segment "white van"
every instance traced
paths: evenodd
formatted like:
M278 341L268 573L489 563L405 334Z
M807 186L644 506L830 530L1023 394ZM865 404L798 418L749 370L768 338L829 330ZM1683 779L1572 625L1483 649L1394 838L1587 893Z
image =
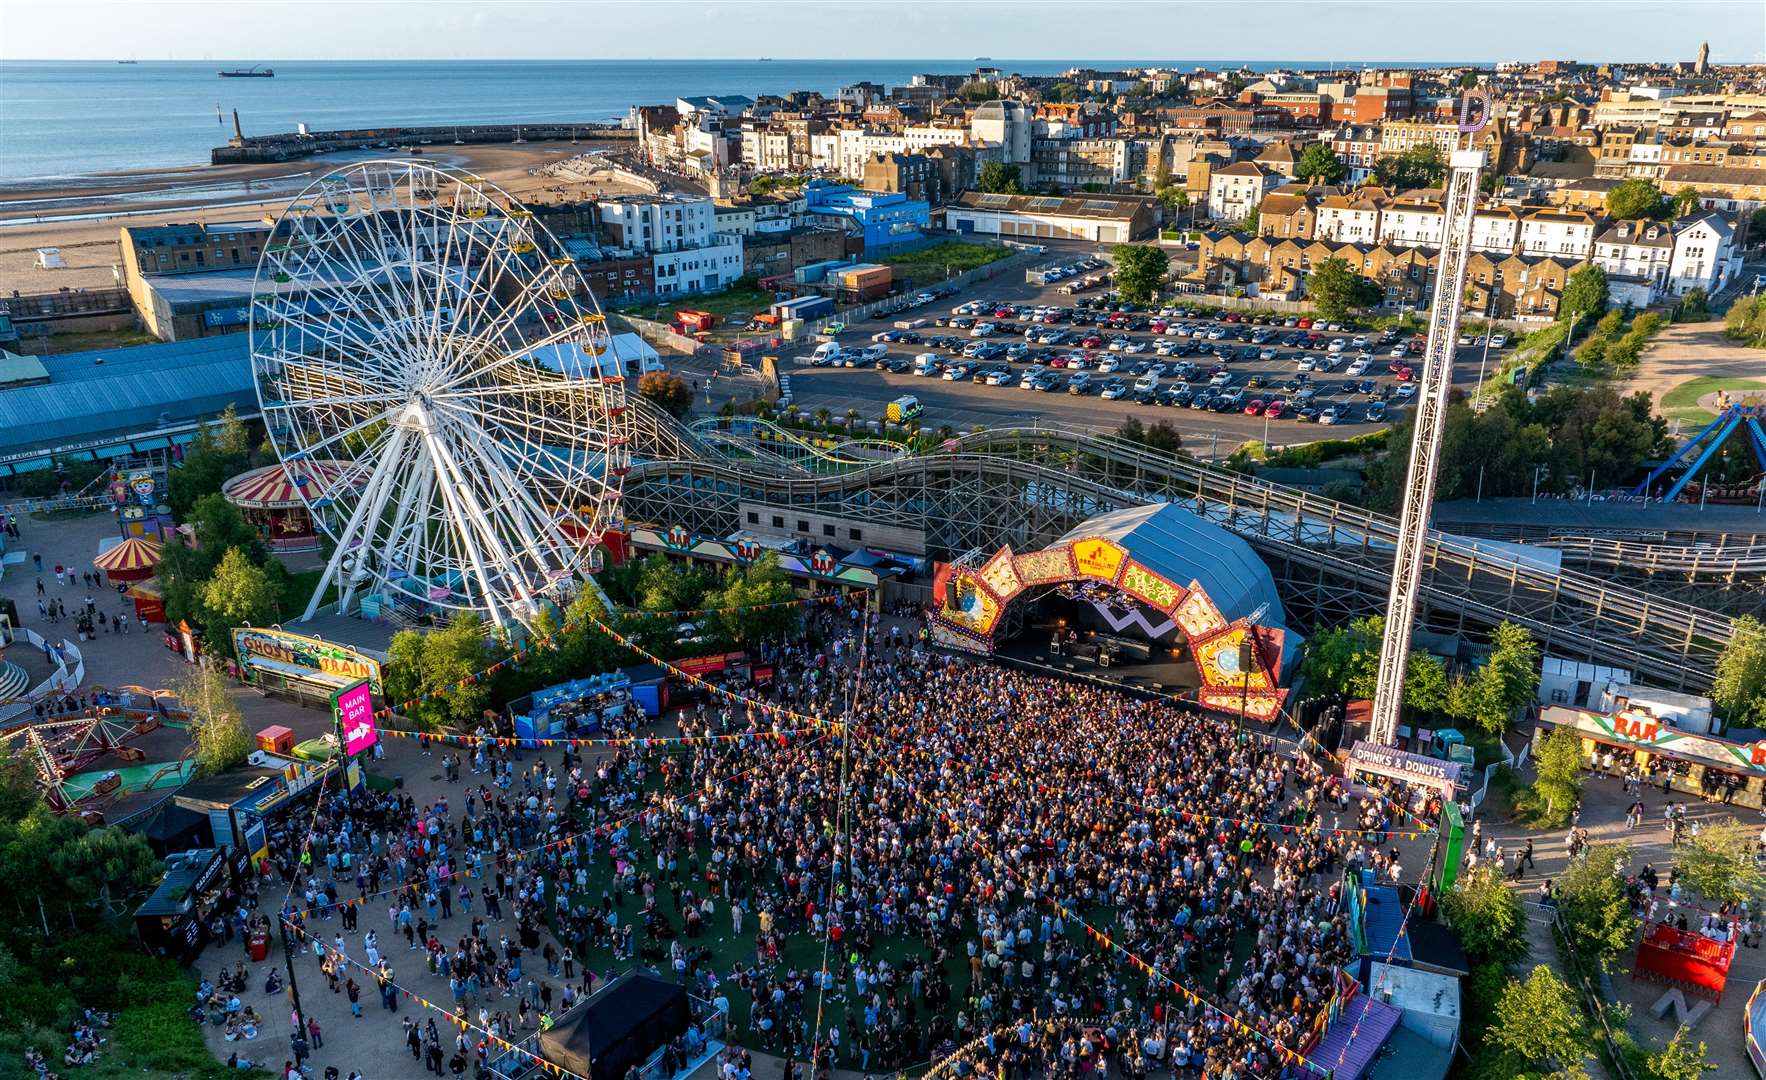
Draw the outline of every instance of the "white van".
M818 345L812 354L812 360L818 362L826 361L831 363L841 351L842 347L838 342L828 341Z
M1162 382L1159 375L1150 372L1139 377L1134 384L1134 391L1139 392L1149 392L1157 389Z
M865 346L860 355L861 362L873 362L888 356L888 346L880 343Z
M913 373L917 376L928 376L936 374L938 370L939 357L933 353L922 353L915 356L914 361Z

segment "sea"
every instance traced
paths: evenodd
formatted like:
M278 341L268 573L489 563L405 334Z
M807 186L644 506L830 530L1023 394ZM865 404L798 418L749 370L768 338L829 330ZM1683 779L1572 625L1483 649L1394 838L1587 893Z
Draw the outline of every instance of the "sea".
M272 61L275 78L220 79L216 70L251 67L254 60L98 62L0 60L0 187L72 181L95 174L207 164L211 148L227 143L236 109L246 135L294 131L301 122L313 130L390 125L563 121L602 122L625 117L632 105L671 103L681 95L782 93L801 89L829 93L863 79L895 87L919 73L966 73L983 66L1026 75L1052 75L1077 65L1103 70L1156 65L1180 68L1240 66L1237 61L969 60L859 60L321 61ZM1261 72L1285 66L1277 62L1249 61L1242 65Z

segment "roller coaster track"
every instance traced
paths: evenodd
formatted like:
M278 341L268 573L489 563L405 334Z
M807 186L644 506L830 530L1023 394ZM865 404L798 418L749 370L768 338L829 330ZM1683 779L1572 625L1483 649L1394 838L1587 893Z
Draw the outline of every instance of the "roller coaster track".
M1047 544L1086 518L1120 507L1163 501L1179 503L1246 539L1283 582L1286 602L1303 621L1321 622L1381 611L1388 588L1396 522L1379 514L1105 437L1044 428L1011 428L967 435L946 444L947 452L903 457L830 476L803 476L712 458L649 461L635 467L626 485L625 509L628 519L722 536L750 526L753 505L829 515L870 524L872 536L892 535L905 549L915 543L935 558L1010 543L1019 551ZM1704 691L1732 626L1728 616L1526 557L1523 549L1431 531L1422 575L1427 627L1444 632L1483 632L1505 619L1528 627L1551 654L1620 666L1658 686Z
M695 421L689 429L700 438L782 469L807 475L865 467L896 458L906 453L906 446L888 440L850 437L813 440L766 419L747 417L715 417Z

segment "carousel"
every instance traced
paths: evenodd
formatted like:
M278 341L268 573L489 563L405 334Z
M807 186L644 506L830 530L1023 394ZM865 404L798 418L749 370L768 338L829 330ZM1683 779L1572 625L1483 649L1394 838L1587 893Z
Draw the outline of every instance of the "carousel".
M93 565L107 576L112 584L118 585L143 581L153 576L156 568L163 558L163 546L141 536L128 536L112 543L93 560Z
M275 463L235 476L223 485L221 495L240 510L245 519L256 527L272 551L291 552L314 550L320 547L319 535L308 506L320 498L319 493L333 489L348 463L323 460Z

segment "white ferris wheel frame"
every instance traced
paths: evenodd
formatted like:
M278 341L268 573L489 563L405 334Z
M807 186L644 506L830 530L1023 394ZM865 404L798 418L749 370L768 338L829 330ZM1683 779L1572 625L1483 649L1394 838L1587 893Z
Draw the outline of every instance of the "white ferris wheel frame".
M339 168L309 185L280 215L259 259L250 312L250 347L259 402L272 444L283 462L337 460L336 474L301 491L315 522L336 544L302 620L312 619L333 584L343 613L371 594L418 607L481 611L492 623L530 622L544 598L571 589L603 533L617 522L624 474L630 468L633 418L627 407L624 371L596 299L558 240L508 194L482 179L410 161L368 161Z

